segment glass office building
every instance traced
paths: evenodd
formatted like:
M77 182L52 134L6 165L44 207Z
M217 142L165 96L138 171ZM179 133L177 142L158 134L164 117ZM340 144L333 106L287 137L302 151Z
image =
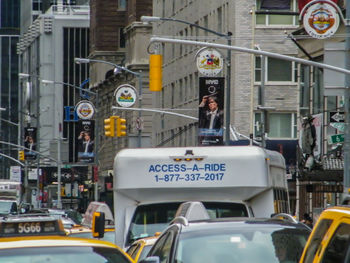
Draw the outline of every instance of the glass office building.
M19 62L16 50L20 32L19 26L20 24L20 0L1 0L0 3L0 108L1 106L0 116L1 120L0 125L0 139L3 143L0 144L0 179L9 178L10 174L10 167L17 164L11 160L11 157L18 160L18 149L11 144L18 144L18 68Z

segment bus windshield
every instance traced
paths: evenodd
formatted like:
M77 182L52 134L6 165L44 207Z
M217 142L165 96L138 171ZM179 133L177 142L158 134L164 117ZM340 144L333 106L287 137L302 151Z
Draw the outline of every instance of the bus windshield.
M182 202L173 202L171 203L162 203L143 205L138 206L135 211L130 227L127 237L127 245L131 245L135 240L155 235L155 233L163 231L174 217L177 210L179 206ZM240 203L226 202L202 202L206 208L210 218L237 217L248 217L248 213L247 208L244 204Z

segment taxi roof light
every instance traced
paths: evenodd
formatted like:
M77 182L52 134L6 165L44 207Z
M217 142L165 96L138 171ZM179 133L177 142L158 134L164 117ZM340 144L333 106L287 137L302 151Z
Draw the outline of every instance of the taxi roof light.
M40 214L27 214L23 215L18 215L8 216L0 219L0 237L21 236L27 236L60 235L66 235L61 220L51 216Z

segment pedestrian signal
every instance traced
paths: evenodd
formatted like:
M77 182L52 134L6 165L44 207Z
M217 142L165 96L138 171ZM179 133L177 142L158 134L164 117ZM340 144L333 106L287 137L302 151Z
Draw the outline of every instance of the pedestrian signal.
M118 118L117 121L117 137L126 136L127 132L126 131L127 127L126 126L126 120L121 118Z
M115 120L118 119L118 116L112 116L107 119L104 119L104 124L105 136L111 137L115 137Z
M24 159L25 161L25 155L23 150L19 150L21 151L18 151L18 154L19 160L23 161Z

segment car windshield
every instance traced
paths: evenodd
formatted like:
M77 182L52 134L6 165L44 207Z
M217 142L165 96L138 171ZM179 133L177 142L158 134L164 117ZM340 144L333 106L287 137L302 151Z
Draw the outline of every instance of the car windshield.
M216 230L206 231L200 231L184 233L180 236L176 256L175 262L196 263L202 262L211 263L218 262L263 263L267 262L272 263L297 263L308 238L309 231L301 229L295 229L291 228L287 229L257 228L253 227L248 229L233 230L227 229L223 231Z
M0 214L9 214L11 212L11 208L13 204L12 202L6 202L8 201L2 202L0 200Z
M128 234L127 241L127 245L129 245L134 241L138 239L147 237L154 236L156 232L160 232L164 230L168 225L170 221L174 218L176 212L181 202L176 202L172 203L165 203L145 205L138 206L134 214L130 227ZM207 210L210 217L212 218L235 217L247 217L248 213L247 209L245 205L240 203L224 202L203 202L203 203Z
M131 263L119 250L110 248L92 247L37 247L35 248L24 248L12 249L0 250L1 263L34 263L32 262L39 263L43 262L58 263L74 263L78 262L91 263Z

